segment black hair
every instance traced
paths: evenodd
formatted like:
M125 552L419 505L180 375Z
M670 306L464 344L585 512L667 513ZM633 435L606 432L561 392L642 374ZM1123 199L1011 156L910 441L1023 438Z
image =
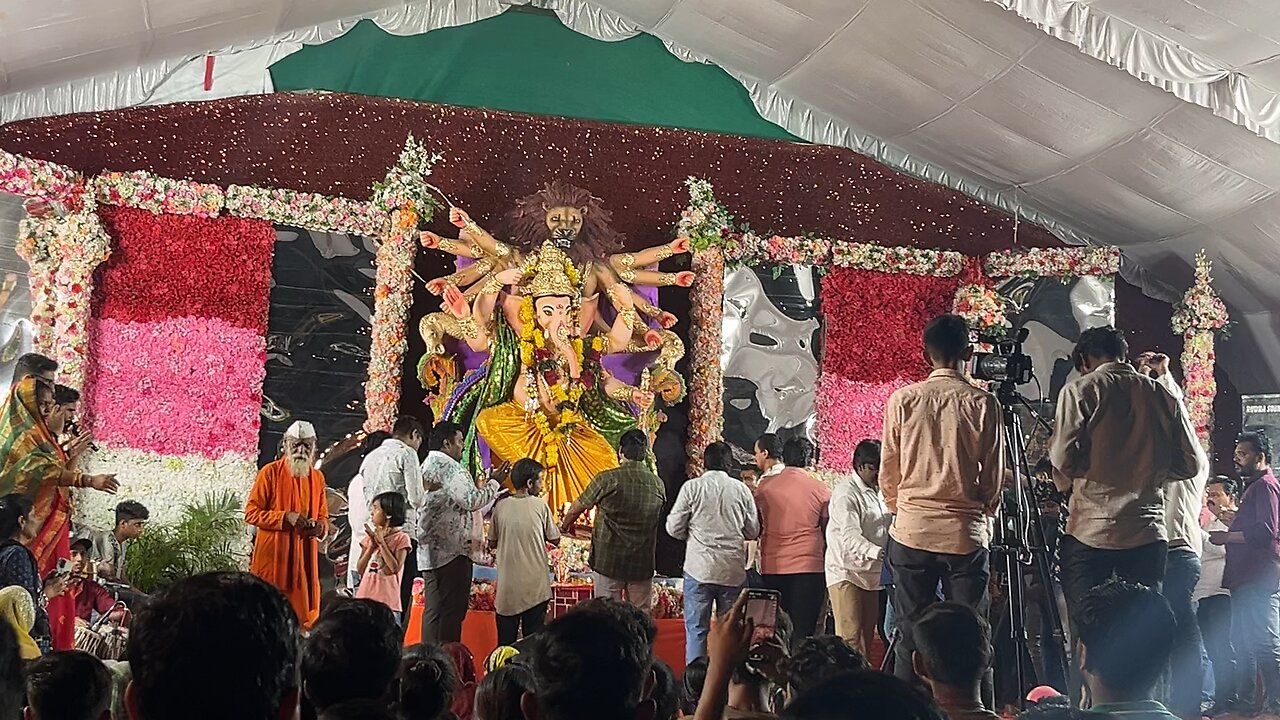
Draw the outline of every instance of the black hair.
M651 649L655 646L657 635L657 626L651 614L628 602L624 602L611 598L592 598L576 604L570 612L592 613L613 617L625 624L634 624Z
M432 428L430 434L428 448L430 450L441 450L445 443L449 441L462 432L462 428L458 424L448 421L441 421Z
M971 347L968 324L962 317L952 314L946 314L936 317L930 321L924 330L923 339L926 350L930 357L937 362L952 363L962 360L966 351Z
M55 360L38 353L26 353L18 358L15 364L12 382L13 386L26 377L38 377L45 374L57 372L58 364Z
M868 465L879 467L881 456L881 441L873 439L864 439L857 444L853 456L853 466L855 469Z
M362 458L369 454L383 443L387 439L392 437L391 433L383 430L379 430L369 433L361 442L359 448L359 453Z
M529 668L519 663L508 662L504 666L486 674L477 686L474 702L474 717L484 720L525 720L520 703L524 693L536 693L533 675Z
M1237 498L1238 488L1238 483L1231 477L1223 475L1216 475L1208 480L1207 485L1211 485L1218 484L1223 486L1223 491L1229 496L1233 498Z
M92 551L92 543L90 539L82 537L73 539L70 544L70 551L73 553L79 551L83 553L88 553Z
M530 458L523 458L515 463L510 472L510 480L512 487L518 490L523 490L528 488L536 477L545 470L543 465L537 461Z
M708 668L709 658L705 656L700 656L687 663L682 676L679 703L680 709L686 717L691 717L695 714L704 686Z
M373 600L347 598L334 603L320 616L302 643L300 674L305 695L317 712L339 703L362 699L376 699L384 697L394 681L403 645L403 634L392 611L384 604Z
M144 505L137 501L131 500L126 500L117 504L114 511L115 515L115 523L117 527L123 522L134 520L149 520L150 514L148 509Z
M395 694L400 718L419 720L435 720L442 717L450 708L459 683L456 670L451 659L440 646L417 644L406 649L400 662Z
M54 400L57 405L67 405L81 401L81 393L73 387L60 384L55 384L54 389Z
M1251 430L1240 434L1237 439L1237 443L1248 443L1253 449L1253 451L1262 455L1265 462L1269 464L1272 460L1272 445L1269 437L1265 431L1261 429Z
M102 661L87 653L79 651L62 651L45 654L26 667L26 691L28 704L35 716L52 720L98 720L111 706L113 683L112 675Z
M988 623L969 606L953 602L938 602L927 607L918 614L912 626L912 630L916 651L920 653L931 679L945 685L963 689L974 688L991 664L993 654Z
M814 443L804 437L794 437L789 439L784 443L782 456L784 464L789 467L804 468L811 464L815 449Z
M867 670L871 669L868 659L857 649L844 639L834 635L810 637L802 641L790 658L789 672L789 683L793 694L799 694L807 691L829 677L842 673Z
M596 610L578 611L584 602L551 623L537 637L537 646L529 663L537 686L536 701L542 720L589 720L630 717L643 700L646 681L651 668L652 646L645 641L646 634L634 614Z
M1071 707L1063 702L1061 703L1039 703L1016 716L1018 720L1097 720L1108 717L1099 713L1079 709Z
M1083 367L1084 361L1090 358L1095 358L1123 362L1127 360L1129 348L1123 331L1111 326L1088 328L1082 332L1073 350L1071 359L1075 368L1079 370Z
M703 462L705 470L729 472L734 466L732 448L725 442L717 441L708 445L704 451Z
M1085 649L1084 667L1121 700L1135 700L1147 698L1157 682L1173 651L1176 621L1167 601L1155 590L1138 584L1112 579L1086 593L1079 602L1074 614L1078 639Z
M671 666L660 658L655 657L651 665L654 681L650 695L656 706L655 720L676 720L679 700L679 689L677 685L677 679Z
M767 458L778 460L782 458L783 448L782 442L778 435L771 433L765 433L758 438L755 444L758 449L765 454Z
M317 720L397 720L395 715L384 700L357 700L341 703L331 706L319 714Z
M410 416L399 416L395 422L392 431L393 436L398 437L409 438L415 433L422 437L426 435L423 423L417 418Z
M373 498L373 502L377 503L387 517L389 527L395 528L403 526L406 521L408 510L408 505L404 496L395 490L379 494Z
M639 462L646 458L649 450L649 440L647 435L643 430L633 429L624 433L619 440L619 452L627 460Z
M0 541L15 538L19 531L21 519L29 516L33 508L32 501L20 493L11 493L0 497Z
M24 689L23 666L16 632L8 622L0 622L0 718L11 718L16 719L22 717Z
M138 720L164 720L181 717L185 720L277 720L287 693L296 689L299 621L283 593L262 580L242 572L213 572L183 578L156 595L138 609L130 628L127 647Z
M781 714L782 720L883 720L889 718L896 720L946 720L946 716L933 699L922 690L892 675L871 670L833 675L792 701Z

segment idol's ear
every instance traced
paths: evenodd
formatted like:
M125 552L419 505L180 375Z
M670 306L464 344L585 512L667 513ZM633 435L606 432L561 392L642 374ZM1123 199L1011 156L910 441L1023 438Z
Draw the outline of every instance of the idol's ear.
M588 213L588 208L587 206L583 206L579 208L580 213L584 218Z

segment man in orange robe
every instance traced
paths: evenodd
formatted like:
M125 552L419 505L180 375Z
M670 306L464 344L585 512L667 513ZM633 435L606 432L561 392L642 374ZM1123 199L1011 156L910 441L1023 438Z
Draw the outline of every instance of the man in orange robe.
M304 628L309 628L318 617L320 601L319 558L319 539L329 531L325 478L314 466L317 439L314 427L309 423L300 421L293 423L284 436L283 457L260 469L245 508L246 522L257 528L249 572L281 590L289 600Z

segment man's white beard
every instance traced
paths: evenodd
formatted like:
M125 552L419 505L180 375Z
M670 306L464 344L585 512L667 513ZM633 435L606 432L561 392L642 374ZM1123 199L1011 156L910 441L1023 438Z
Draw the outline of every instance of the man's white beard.
M299 478L309 477L312 464L310 458L298 458L291 456L288 459L288 467L292 477Z

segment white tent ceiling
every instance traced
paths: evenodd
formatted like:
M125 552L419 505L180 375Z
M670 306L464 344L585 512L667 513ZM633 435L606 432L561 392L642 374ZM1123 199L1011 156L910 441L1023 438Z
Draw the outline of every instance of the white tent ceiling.
M1220 290L1244 329L1220 354L1238 387L1247 392L1280 388L1280 98L1280 5L1271 0L599 0L538 0L577 30L605 39L619 39L643 30L662 38L676 55L720 64L746 84L762 114L809 140L851 146L889 163L1042 221L1068 240L1118 245L1154 278L1180 288L1190 282L1190 258L1203 246L1215 261ZM298 43L324 41L350 28L350 19L368 15L392 32L410 32L486 18L508 5L497 0L464 0L394 3L384 0L52 0L7 4L0 26L0 108L93 109L145 100L184 59L228 48L295 49ZM281 53L264 53L263 66Z

